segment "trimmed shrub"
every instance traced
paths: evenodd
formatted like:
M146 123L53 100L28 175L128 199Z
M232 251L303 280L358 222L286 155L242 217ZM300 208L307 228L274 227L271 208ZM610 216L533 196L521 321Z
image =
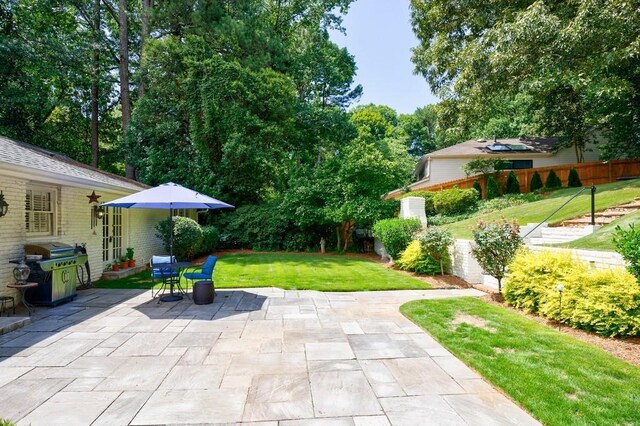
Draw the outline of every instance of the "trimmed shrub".
M203 226L202 228L203 236L202 243L200 248L200 252L208 254L212 253L217 247L220 237L218 230L215 226L208 225L210 226Z
M627 263L627 270L636 277L639 283L640 281L640 229L636 229L634 224L632 223L627 230L622 229L619 225L615 227L615 232L613 237L613 241L616 247L616 251L621 254L621 255Z
M547 176L544 187L547 190L551 190L558 189L562 187L562 183L560 179L555 172L556 171L551 170Z
M410 192L402 196L401 198L404 198L412 196L415 197L420 197L425 199L425 212L427 216L430 216L436 214L436 210L435 210L433 198L436 193L431 191L417 191L413 192Z
M493 176L489 176L487 179L486 190L486 199L489 200L499 197L500 197L500 193L499 186L497 181Z
M439 263L426 254L421 248L421 243L417 240L413 240L401 254L399 259L394 264L395 267L402 270L413 272L423 275L435 275L439 273L440 269Z
M510 171L507 177L504 194L520 194L520 184L517 176L514 171Z
M472 254L485 272L498 280L499 291L502 292L502 280L506 274L507 267L514 258L517 251L522 244L522 239L519 234L519 227L517 223L503 220L501 222L491 223L479 221L473 232L474 243L471 249Z
M473 187L478 193L478 199L482 199L482 188L478 180L474 180Z
M575 328L580 328L607 336L640 336L640 287L634 277L623 269L603 270L592 270L584 263L573 259L570 254L558 252L533 252L521 250L510 267L510 273L505 286L505 300L513 306L554 319ZM557 288L559 284L563 284L562 305Z
M568 182L567 187L582 187L582 183L580 179L579 175L576 169L575 168L571 168L569 172L568 178Z
M543 185L542 180L540 174L536 171L535 171L531 179L530 186L529 185L530 192L534 192L539 190L543 188Z
M435 193L433 200L435 209L437 214L446 215L453 215L466 213L475 209L478 203L478 194L476 190L472 188L466 189L462 189L455 187L453 188Z
M418 235L418 239L422 251L439 264L441 274L444 275L444 268L445 264L449 267L449 248L453 243L453 238L450 231L444 228L430 227Z
M391 219L384 219L375 223L373 227L373 235L383 243L386 251L393 260L398 259L402 251L404 251L412 240L414 234L423 227L418 219L407 219L393 218Z
M490 200L484 200L480 205L479 210L482 212L487 212L499 210L503 210L507 208L535 201L538 201L544 197L538 194L528 193L526 194L511 194Z
M201 246L203 238L203 233L199 224L192 219L179 216L173 218L174 233L173 253L178 260L188 260L194 257L198 252ZM162 240L166 251L170 252L170 243L171 219L167 218L156 225L156 236Z

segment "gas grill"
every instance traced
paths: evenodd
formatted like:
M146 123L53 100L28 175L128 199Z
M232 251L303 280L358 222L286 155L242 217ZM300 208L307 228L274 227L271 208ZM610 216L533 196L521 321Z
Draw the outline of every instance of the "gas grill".
M27 301L33 304L46 305L55 305L72 300L76 297L76 267L80 264L84 264L87 260L87 254L79 254L75 252L75 247L67 244L56 242L25 244L26 263L32 270L27 282L38 282L38 287L27 291L25 296ZM41 257L41 260L30 260Z

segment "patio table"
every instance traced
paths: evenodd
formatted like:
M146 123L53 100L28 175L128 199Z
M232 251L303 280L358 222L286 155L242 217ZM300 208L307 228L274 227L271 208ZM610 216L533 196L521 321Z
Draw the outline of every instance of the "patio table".
M165 302L170 302L182 300L183 296L179 294L174 293L174 285L178 285L180 288L179 283L185 268L192 266L192 262L175 262L171 263L161 263L154 266L161 269L166 269L175 270L179 272L177 277L168 276L170 286L170 290L169 294L164 295L160 296L159 300Z

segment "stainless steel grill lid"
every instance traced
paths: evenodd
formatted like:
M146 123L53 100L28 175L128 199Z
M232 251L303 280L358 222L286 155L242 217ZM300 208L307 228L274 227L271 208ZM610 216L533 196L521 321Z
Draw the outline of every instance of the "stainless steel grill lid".
M42 255L44 259L52 259L70 256L74 256L74 247L65 243L55 242L45 242L41 243L26 244L24 247L26 255Z

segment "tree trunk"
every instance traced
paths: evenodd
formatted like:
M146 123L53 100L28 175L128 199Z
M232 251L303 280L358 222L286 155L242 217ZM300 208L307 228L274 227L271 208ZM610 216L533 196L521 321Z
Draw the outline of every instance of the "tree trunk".
M119 21L119 38L120 44L119 48L120 62L119 72L120 80L120 93L122 120L122 135L123 141L126 140L127 131L131 115L131 110L129 86L129 78L128 57L129 53L128 46L128 27L127 0L119 0L119 9L118 13ZM125 157L125 174L127 178L135 179L135 171L133 166L129 165Z
M341 247L341 238L340 225L336 225L337 247L336 245L337 252L338 251L339 251Z
M502 277L497 277L499 290L500 295L502 293L501 288L501 283Z
M149 25L149 19L152 7L153 7L153 0L142 0L142 15L140 51L140 58L144 57L143 56L144 48L146 41L149 36L150 32ZM145 89L145 82L144 75L142 75L139 82L138 94L138 98L140 98L144 95ZM142 70L142 64L141 67Z
M443 277L444 273L443 261L444 260L440 259L441 274Z
M99 50L100 34L100 24L101 20L100 9L100 0L94 0L94 16L93 29L94 41L92 56L92 73L91 98L91 165L97 168L99 159L99 77L100 62Z

